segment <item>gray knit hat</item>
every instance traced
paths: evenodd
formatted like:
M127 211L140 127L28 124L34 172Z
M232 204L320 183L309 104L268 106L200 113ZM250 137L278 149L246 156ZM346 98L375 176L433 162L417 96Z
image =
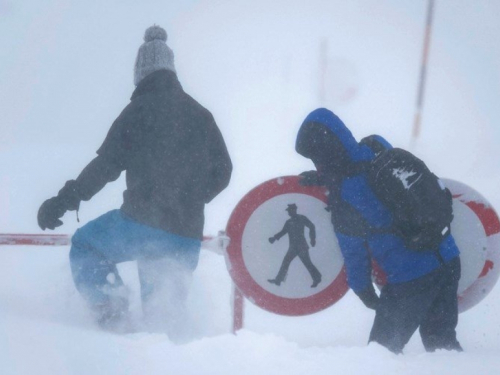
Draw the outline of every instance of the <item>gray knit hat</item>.
M175 72L174 59L174 55L172 50L166 45L167 38L167 34L165 30L159 26L155 25L147 29L144 36L144 42L139 49L134 68L134 84L137 86L143 78L157 70L166 69Z

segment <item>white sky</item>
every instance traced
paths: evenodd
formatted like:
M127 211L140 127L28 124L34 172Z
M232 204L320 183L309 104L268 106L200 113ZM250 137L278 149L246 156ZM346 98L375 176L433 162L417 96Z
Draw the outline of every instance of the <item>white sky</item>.
M0 224L9 231L37 231L35 213L40 203L57 192L67 179L74 178L95 154L112 122L127 103L133 90L132 67L144 30L153 23L163 26L169 34L168 44L174 49L179 77L186 91L212 111L225 137L235 165L235 171L230 187L207 209L207 233L213 233L224 227L232 208L253 186L278 175L298 173L313 166L293 151L296 130L309 111L324 105L337 112L358 138L378 132L397 146L408 147L415 107L427 0L284 1L244 0L140 1L78 1L62 0L26 1L0 0L0 102L2 106L2 124L0 128L0 205L5 209ZM498 205L493 196L500 180L494 173L500 153L500 111L495 104L500 92L500 25L496 19L500 6L498 1L437 0L421 135L415 151L440 175L460 180L478 189ZM82 210L82 222L121 204L122 181L107 188ZM319 100L319 46L322 40L328 40L328 58L331 70L327 82L329 93L324 103ZM72 217L60 231L71 232L77 225ZM35 183L38 188L26 196L21 190ZM342 99L347 92L355 92L346 100Z

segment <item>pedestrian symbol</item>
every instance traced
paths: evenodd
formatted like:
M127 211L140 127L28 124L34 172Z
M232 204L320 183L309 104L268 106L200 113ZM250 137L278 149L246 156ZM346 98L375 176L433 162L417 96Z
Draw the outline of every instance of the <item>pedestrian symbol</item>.
M313 282L311 287L316 287L321 281L322 276L318 269L313 265L309 252L309 247L304 234L306 226L309 230L310 243L313 248L316 244L316 231L315 226L306 216L298 214L298 209L297 204L288 204L286 210L290 218L286 222L282 230L268 239L271 244L288 234L289 240L289 248L283 260L277 276L273 279L269 279L268 282L280 286L283 281L285 281L290 264L297 256L311 275Z
M226 260L233 281L246 298L264 309L286 315L305 315L324 309L339 300L348 290L342 256L333 229L329 212L325 210L328 199L326 188L299 185L299 176L288 176L272 179L258 186L248 193L236 206L228 222L227 233L230 238Z

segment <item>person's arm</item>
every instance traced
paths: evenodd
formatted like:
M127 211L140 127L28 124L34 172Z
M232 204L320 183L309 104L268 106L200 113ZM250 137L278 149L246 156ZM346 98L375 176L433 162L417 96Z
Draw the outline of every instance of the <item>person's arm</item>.
M134 133L129 131L125 131L128 125L135 121L137 116L141 112L129 105L115 121L110 129L106 138L102 145L97 152L98 156L91 161L83 170L76 179L67 181L64 187L59 191L58 195L47 200L42 204L38 212L38 224L42 230L49 229L54 229L63 224L60 218L64 215L66 211L78 210L81 201L88 201L109 182L115 181L126 167L130 155L137 143L136 137Z
M79 194L81 200L88 201L104 187L108 183L116 180L125 168L124 164L117 160L113 160L100 155L95 158L85 167L76 180L76 184Z
M60 218L68 211L78 210L81 201L88 201L109 182L114 181L119 177L123 169L123 166L101 156L98 156L85 167L76 180L69 180L59 192L57 196L49 199L43 203L38 212L38 221L40 228L44 230L47 228L52 230L63 224Z
M355 292L355 293L361 300L366 307L370 309L376 310L379 304L379 298L375 291L373 284L371 284L361 292Z
M299 184L303 186L322 186L326 185L326 181L324 177L319 171L315 170L309 170L311 171L307 171L300 173L299 178L300 176Z
M212 200L222 191L228 186L232 172L232 163L225 143L221 133L212 117L211 119L212 125L209 134L209 164L208 179L205 188L205 203L208 203Z
M338 233L336 233L340 248L343 255L347 276L347 280L350 287L368 308L376 309L379 299L375 292L371 278L371 258L368 251L365 240L361 237L349 236Z

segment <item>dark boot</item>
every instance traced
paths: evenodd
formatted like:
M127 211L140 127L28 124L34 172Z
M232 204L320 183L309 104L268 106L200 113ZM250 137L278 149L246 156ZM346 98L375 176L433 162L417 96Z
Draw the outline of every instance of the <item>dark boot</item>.
M96 316L96 321L99 327L103 330L118 333L128 333L132 331L129 314L128 305L128 300L122 297L115 297L104 303L92 306L92 308Z
M424 346L427 352L434 352L437 350L445 350L452 351L463 352L463 349L460 344L456 339L449 340L449 342L444 343L440 343L436 342L431 344L432 340L427 339Z

